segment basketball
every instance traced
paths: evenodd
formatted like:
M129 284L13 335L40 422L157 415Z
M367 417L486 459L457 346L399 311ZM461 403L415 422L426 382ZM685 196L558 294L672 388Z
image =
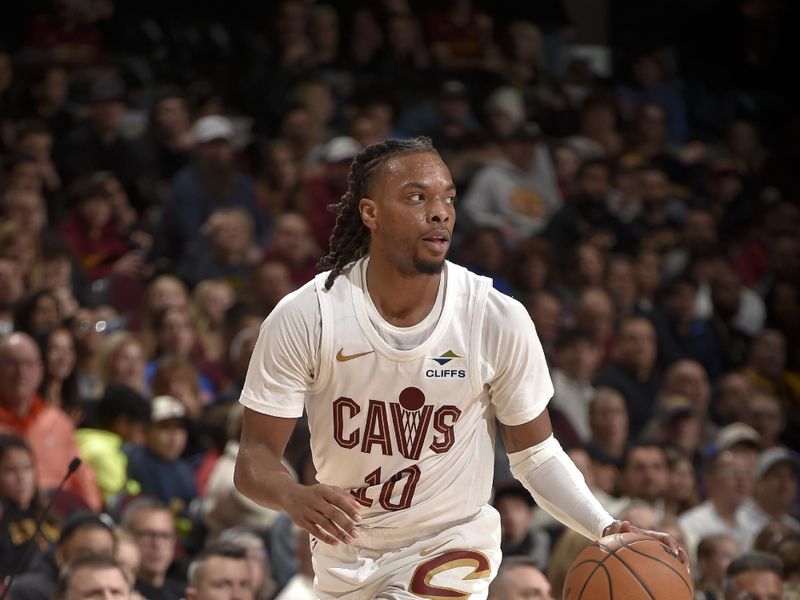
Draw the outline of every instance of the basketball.
M670 548L656 540L641 534L629 532L607 536L584 549L571 565L564 582L563 600L692 600L694 593L693 582L687 566Z

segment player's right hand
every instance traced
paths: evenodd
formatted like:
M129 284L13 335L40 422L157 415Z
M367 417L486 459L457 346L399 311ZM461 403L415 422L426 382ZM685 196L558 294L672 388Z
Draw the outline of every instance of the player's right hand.
M358 535L356 524L361 520L359 504L350 493L338 487L320 484L310 486L298 485L288 489L285 498L284 509L295 524L308 532L319 540L332 545L340 543L351 543Z

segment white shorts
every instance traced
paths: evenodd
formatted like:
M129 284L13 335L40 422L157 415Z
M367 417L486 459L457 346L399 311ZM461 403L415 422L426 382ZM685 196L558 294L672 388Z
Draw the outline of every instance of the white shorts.
M456 599L482 600L487 597L489 584L496 574L501 559L500 542L500 518L494 507L486 506L472 517L437 532L426 532L417 527L378 532L363 529L354 543L332 546L311 538L316 593L321 600L337 599L358 600L392 600L446 597Z

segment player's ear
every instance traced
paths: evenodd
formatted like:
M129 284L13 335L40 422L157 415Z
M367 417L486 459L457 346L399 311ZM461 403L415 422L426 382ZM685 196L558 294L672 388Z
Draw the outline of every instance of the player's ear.
M372 199L364 196L359 202L359 211L362 221L365 225L365 226L371 230L375 230L377 227L377 216L378 210L377 203Z

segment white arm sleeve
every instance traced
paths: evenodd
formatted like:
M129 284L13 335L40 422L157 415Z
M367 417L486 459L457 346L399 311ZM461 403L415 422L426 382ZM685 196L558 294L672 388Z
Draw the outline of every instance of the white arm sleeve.
M559 521L592 540L600 539L605 528L615 520L602 506L589 489L581 473L563 450L559 442L551 434L546 440L534 446L508 455L512 473L527 489L538 504Z

